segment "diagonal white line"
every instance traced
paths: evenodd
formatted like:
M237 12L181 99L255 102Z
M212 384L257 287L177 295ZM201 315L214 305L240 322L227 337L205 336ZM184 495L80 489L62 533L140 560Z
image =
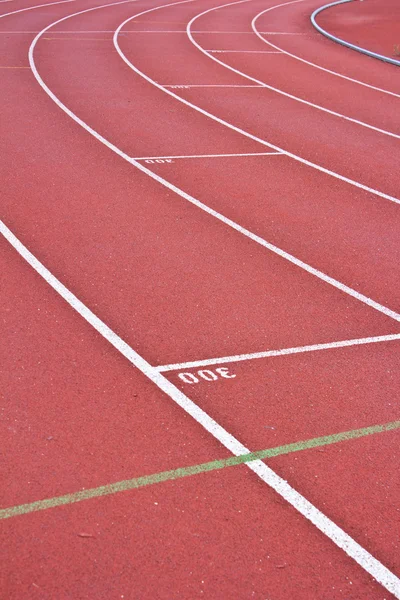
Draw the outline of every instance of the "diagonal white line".
M400 340L400 333L386 335L338 341L334 342L310 345L274 350L245 354L234 355L208 359L163 365L156 367L159 372L164 372L212 365L217 364L235 363L237 362L258 359L302 353L309 352L332 349L384 342Z
M178 88L262 88L266 87L262 85L230 84L175 84L173 85L165 85L161 87L166 88L173 88L171 89ZM194 1L192 0L186 0L189 1Z
M42 4L32 6L24 8L10 12L2 14L0 14L0 19L9 16L19 13L37 9L58 4L65 3L75 2L77 0L57 0L59 1ZM14 32L11 32L0 31L0 35L2 33L14 33ZM15 32L15 33L27 33L27 32ZM29 33L37 33L35 32L28 32Z
M67 288L41 263L29 251L0 220L0 232L18 252L53 289L101 335L128 360L153 382L162 391L190 415L223 445L236 456L251 453L248 449L192 401L134 350L102 321ZM342 549L387 589L400 599L400 580L390 571L352 538L292 487L261 460L257 460L246 463L247 467L272 488L338 546Z
M248 449L244 446L196 405L121 339L55 278L13 235L1 222L1 232L24 257L54 289L125 356L199 423L235 455L249 453ZM247 466L269 485L338 546L342 549L387 589L400 598L400 580L352 538L261 461L247 462ZM137 161L133 161L123 152L100 135L64 105L44 83L37 70L33 54L36 43L50 27L69 18L65 17L50 25L38 34L32 43L29 52L29 59L33 74L40 85L61 109L93 136L119 155L156 180L163 181ZM203 205L203 209L221 219L222 215ZM102 7L97 7L71 15L82 14ZM227 220L227 224L236 228L241 226ZM122 24L114 34L115 43ZM176 187L165 181L164 185L172 189ZM177 189L177 193L185 197L189 196ZM199 202L189 197L194 204ZM396 315L396 320L400 320L400 315ZM258 238L249 232L250 237Z
M132 158L132 160L156 160L179 159L204 158L234 157L239 157L262 156L269 156L284 155L279 152L267 152L265 153L247 153L225 154L213 154L191 155L167 156L158 156L140 157Z

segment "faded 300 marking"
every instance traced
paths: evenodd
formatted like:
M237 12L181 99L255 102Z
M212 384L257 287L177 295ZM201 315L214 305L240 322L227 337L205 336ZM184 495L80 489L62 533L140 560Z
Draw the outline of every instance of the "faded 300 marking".
M221 367L214 370L205 369L203 370L199 370L194 373L187 372L179 373L179 378L184 382L190 384L197 384L203 380L211 382L216 381L221 378L228 379L235 378L237 374L230 373L228 368L224 367Z

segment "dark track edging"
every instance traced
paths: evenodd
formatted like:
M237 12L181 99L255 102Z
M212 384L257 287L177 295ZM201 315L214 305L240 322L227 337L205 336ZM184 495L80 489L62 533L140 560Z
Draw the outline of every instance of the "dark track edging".
M366 49L346 41L331 34L318 25L315 19L318 14L323 11L331 7L342 4L354 1L352 0L340 0L335 2L327 4L317 9L312 13L311 18L311 23L321 34L335 42L340 44L351 49L359 52L363 54L396 66L400 66L400 61L378 54Z

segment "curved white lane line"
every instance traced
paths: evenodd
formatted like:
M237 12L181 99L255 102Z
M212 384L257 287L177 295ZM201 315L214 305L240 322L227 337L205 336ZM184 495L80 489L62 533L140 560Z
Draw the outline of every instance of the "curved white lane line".
M77 0L57 0L59 1L47 3L24 8L10 12L2 14L0 14L0 19L15 14L40 8L59 4L64 3L74 2ZM4 32L7 33L9 32Z
M201 409L121 339L52 275L19 241L0 221L0 231L18 251L57 292L102 335L156 385L235 455L248 453L250 451ZM246 464L252 471L293 506L298 511L339 547L343 550L388 590L400 599L400 580L344 531L300 494L263 462L259 460ZM32 70L38 82L61 109L85 129L108 147L127 160L130 158L92 129L64 105L44 83L38 72L34 61L33 52L38 39L52 26L66 19L65 18L57 21L46 28L36 36L29 49L29 59ZM171 189L175 187L160 178L136 161L129 161L142 171ZM94 10L90 9L70 15L70 17ZM188 195L176 188L176 192L184 197ZM117 42L119 28L114 35L114 41ZM211 208L203 206L211 214L215 213ZM193 199L194 203L201 204ZM400 320L398 314L396 320Z
M306 105L334 116L356 124L367 128L382 134L398 139L400 139L400 135L374 126L364 122L331 110L283 91L251 76L229 65L218 59L209 51L200 46L194 39L191 32L191 27L196 20L208 13L227 7L249 2L251 0L238 0L232 2L208 9L193 18L189 23L187 27L188 37L193 44L206 55L229 70L243 77L248 80L260 85L274 92Z
M33 41L29 50L29 61L33 74L41 87L63 111L95 138L121 157L129 162L142 172L163 185L183 198L243 235L295 265L354 298L393 319L400 322L400 314L349 287L281 249L255 234L201 202L153 172L141 163L130 157L120 149L98 133L62 103L44 82L37 70L34 59L34 49L39 39L52 27L69 18L113 5L108 4L78 12L54 22L40 32ZM114 44L120 56L128 66L147 80L155 85L166 93L178 99L183 100L170 91L164 89L132 65L121 51L118 42L118 35L124 25L132 19L157 9L152 8L137 14L135 17L130 17L119 26L114 35ZM160 6L159 8L173 6L194 1L195 0L181 0L181 1ZM133 0L123 0L114 4L125 4ZM183 102L196 109L196 107L185 101ZM267 142L261 141L265 146ZM229 125L230 128L237 129ZM220 120L212 116L216 120Z
M29 252L4 224L0 220L0 232L27 262L37 271L58 294L136 367L140 370L156 385L200 424L229 450L235 455L247 454L249 450L185 395L119 337L58 280ZM389 591L400 599L400 580L381 563L293 488L264 463L258 460L247 463L247 467L285 499L306 518L310 520L316 527L342 549ZM61 108L90 133L96 133L61 103L40 78L33 59L33 50L40 36L56 23L52 23L36 37L29 50L29 59L32 70L40 85ZM136 167L155 178L152 172L134 161ZM113 149L111 145L97 133L95 137ZM129 161L129 157L118 151L119 155Z
M385 89L377 87L367 83L326 68L298 56L286 50L264 38L262 33L257 29L256 24L257 21L261 16L270 11L284 6L294 4L305 0L293 0L291 1L276 5L262 11L253 18L251 26L254 32L263 42L289 56L308 65L333 75L379 92L395 97L400 98L400 95Z
M393 341L400 341L400 334L389 334L389 335L343 340L334 342L287 348L276 350L271 350L260 352L236 355L226 356L187 362L162 365L155 367L159 372L163 372L188 369L219 364L235 363L244 361L303 353L341 348Z

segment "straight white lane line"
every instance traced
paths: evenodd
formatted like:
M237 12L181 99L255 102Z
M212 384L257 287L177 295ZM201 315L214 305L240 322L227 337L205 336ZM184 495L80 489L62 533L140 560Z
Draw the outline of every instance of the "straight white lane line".
M263 156L274 156L278 155L282 156L283 154L279 152L267 152L265 153L250 153L228 154L214 154L192 155L170 156L162 156L136 157L131 160L159 160L182 159L205 158L233 157L240 157Z
M244 361L280 356L309 352L347 347L385 342L391 341L400 340L400 334L392 334L388 335L345 340L328 343L318 344L267 351L254 353L235 355L181 363L162 365L155 368L160 372L173 371L190 368L200 367L218 364L234 363Z
M250 0L235 0L235 1L205 10L191 19L187 26L187 33L189 38L193 45L205 55L222 66L238 75L257 84L262 85L267 89L290 99L333 116L366 128L376 132L396 139L400 139L400 135L387 130L382 129L365 122L342 114L294 95L272 86L262 81L250 76L243 72L223 62L211 54L196 42L192 35L191 28L198 18L217 10L228 7L249 2ZM294 0L298 2L302 0Z
M159 87L174 89L197 88L260 88L266 86L258 85L248 85L226 84L176 84L172 85L165 85ZM188 0L191 1L193 0Z
M123 34L138 33L156 33L160 34L165 33L179 33L186 34L186 29L176 30L135 29L133 30L125 30ZM200 34L223 34L221 35L229 34L233 35L244 34L253 36L253 31L211 31L193 30L193 33ZM85 33L110 33L114 34L114 30L85 30L79 31L69 30L58 30L51 33L53 34L72 33L76 34ZM39 31L0 31L0 33L33 33L37 34ZM302 34L292 34L295 35L304 35ZM71 1L77 1L75 0L68 0Z
M303 0L294 0L276 5L262 11L254 17L251 24L254 32L262 41L277 50L303 63L320 70L354 83L394 97L400 98L400 95L353 78L323 67L317 64L299 57L299 56L289 52L262 37L264 35L272 35L272 32L262 32L257 29L256 24L257 20L267 12L289 5L305 1Z
M87 321L163 391L235 455L249 453L248 449L244 446L174 386L162 375L123 341L54 277L13 235L0 221L1 232L20 253L63 298L84 317ZM380 583L400 599L400 580L352 538L261 461L247 462L248 467L270 486L339 547L343 550ZM160 178L138 162L132 160L123 152L100 135L63 104L47 86L38 73L34 59L34 49L38 40L49 28L66 19L66 16L41 31L32 42L29 51L29 59L33 74L41 87L67 115L109 148L147 174L178 193L178 189ZM94 9L89 9L69 16L75 16ZM114 41L117 45L118 29L114 35ZM204 208L211 214L216 213L204 205ZM189 196L180 191L180 195Z
M236 456L250 453L249 449L242 444L192 401L134 350L102 321L68 289L41 263L29 251L0 220L0 231L13 247L50 286L102 336L133 365L152 381L155 385L191 416L226 448ZM261 480L265 482L339 547L343 550L382 585L399 599L400 595L400 580L390 571L352 538L292 487L261 460L245 463Z
M253 50L206 50L207 52L214 53L242 53L263 54L281 54L281 52L279 51L273 51Z
M267 147L282 153L299 162L335 178L345 182L358 188L400 205L400 199L371 188L319 165L283 149L245 131L190 102L163 86L156 82L131 63L123 53L120 48L118 42L118 36L123 26L134 19L138 15L135 15L124 22L117 30L114 36L114 44L121 57L128 66L135 72L156 87L185 105L234 131ZM208 54L206 55L217 61L217 59ZM191 2L195 0L182 0L185 2ZM150 12L157 9L152 8L146 12ZM225 66L222 62L220 63Z

